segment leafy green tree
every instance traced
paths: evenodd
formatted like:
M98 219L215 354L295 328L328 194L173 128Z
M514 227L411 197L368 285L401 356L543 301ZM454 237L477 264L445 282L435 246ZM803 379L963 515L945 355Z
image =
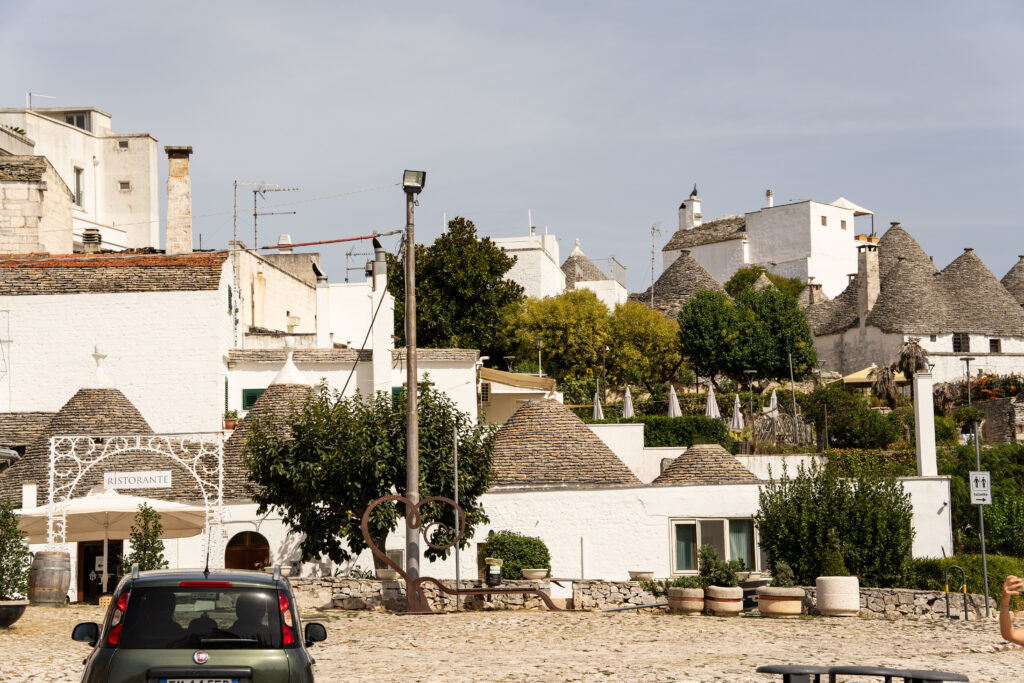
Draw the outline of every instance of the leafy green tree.
M390 395L380 392L374 397L354 396L344 397L322 385L298 409L282 419L269 415L255 422L244 449L253 500L259 505L260 514L276 510L289 530L302 535L301 550L305 561L325 555L337 563L349 560L367 547L361 532L361 516L372 501L393 493L406 495L405 394L400 395L395 406ZM479 500L492 480L493 428L457 410L450 398L425 383L419 387L420 499L432 496L454 497L453 436L458 433L459 463L459 501L465 513L466 533L461 546L465 547L475 527L488 520ZM387 537L406 511L395 505L380 505L370 517L370 533L377 547L384 549ZM420 508L424 526L437 522L453 527L455 511L449 505L432 504ZM441 545L452 541L452 533L434 525L430 540ZM445 557L448 552L426 547L427 558Z
M461 217L448 221L448 229L428 247L417 245L416 255L417 343L420 347L441 348L473 348L498 359L507 347L505 329L512 321L523 300L523 289L517 284L504 278L515 262L515 257L507 254L488 238L479 238L473 222ZM404 256L396 259L389 256L388 290L396 298L395 317L395 333L403 346L405 337L404 301L405 285Z
M516 334L520 356L526 358L537 354L536 338L543 338L542 363L544 373L559 380L570 374L581 376L593 373L601 368L601 349L609 340L609 310L590 289L577 289L568 291L558 296L527 300L518 323Z
M145 571L167 568L169 565L163 556L164 544L160 539L163 529L159 514L146 503L141 503L138 508L130 533L131 552L125 556L122 562L122 570L126 570L138 563L140 570Z
M750 290L740 294L736 302L740 320L740 346L742 350L744 369L756 369L758 378L789 379L789 354L792 354L793 372L796 378L807 377L816 366L817 357L807 319L794 298L776 289L765 289L759 292Z
M828 435L827 448L855 448L884 449L900 437L900 429L894 422L868 406L864 398L836 385L818 387L809 393L798 397L798 401L806 419L814 423L822 438L827 428Z
M616 306L611 317L608 336L611 355L609 371L620 384L641 384L650 392L676 376L682 362L678 345L678 326L659 312L637 302L629 302Z
M699 291L681 310L678 318L680 350L697 376L707 378L717 385L715 377L719 375L733 375L742 369L743 351L740 346L740 334L738 313L735 305L726 294L705 289Z
M798 278L790 278L767 272L765 268L757 266L749 266L738 270L723 286L727 293L735 298L745 291L750 290L763 272L777 290L796 298L803 290L806 285Z
M25 533L18 528L18 519L10 502L0 500L0 600L24 599L28 592L28 580L30 569L30 556Z
M502 574L505 579L518 580L523 578L522 569L550 569L550 552L542 539L535 537L529 537L513 531L504 530L490 534L483 547L483 554L487 557L499 558L503 560Z

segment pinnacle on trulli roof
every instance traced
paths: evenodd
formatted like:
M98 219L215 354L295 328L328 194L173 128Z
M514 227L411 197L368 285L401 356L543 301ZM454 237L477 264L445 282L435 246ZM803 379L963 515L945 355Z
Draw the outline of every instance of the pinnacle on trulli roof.
M309 382L305 379L294 363L293 359L294 351L294 339L290 336L285 338L285 345L287 353L285 364L271 382L271 384L301 385L305 385L309 386Z

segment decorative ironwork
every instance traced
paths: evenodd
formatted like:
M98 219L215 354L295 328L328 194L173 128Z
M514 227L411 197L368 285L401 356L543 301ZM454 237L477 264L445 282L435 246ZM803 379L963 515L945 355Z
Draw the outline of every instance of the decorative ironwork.
M48 547L53 550L66 549L67 506L85 475L109 458L126 453L146 453L166 457L180 465L194 480L203 498L206 522L202 539L203 546L209 548L212 567L221 567L223 563L224 532L223 527L223 437L220 433L197 433L193 434L164 434L103 436L81 435L58 435L50 438L49 462L49 513L47 527Z
M753 428L754 440L771 443L785 443L798 445L815 443L815 432L813 424L806 423L800 418L794 420L793 416L781 412L778 416L764 415L759 415L755 417Z
M374 543L369 531L369 518L373 510L381 504L392 501L406 505L406 522L409 528L421 534L426 544L437 550L445 550L453 547L462 540L465 530L465 514L461 507L450 498L438 496L425 498L415 505L404 496L390 495L378 499L369 504L363 514L361 526L364 539L373 554L393 570L397 571L405 582L409 614L434 614L424 592L423 585L429 583L436 585L439 590L447 594L457 596L515 594L538 596L550 610L561 611L546 593L539 589L502 589L480 588L464 589L458 586L450 588L431 576L412 579L399 564L394 561ZM451 542L444 544L434 544L426 533L436 528L443 536L453 530L443 522L432 522L423 527L420 510L422 506L438 502L450 505L458 512L459 528Z

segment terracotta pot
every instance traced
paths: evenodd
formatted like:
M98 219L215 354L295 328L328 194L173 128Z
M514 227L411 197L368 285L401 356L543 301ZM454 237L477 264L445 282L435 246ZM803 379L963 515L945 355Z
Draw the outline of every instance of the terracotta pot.
M0 628L7 628L16 622L23 614L29 604L29 600L0 600Z
M224 430L235 430L237 423L237 418L224 418Z
M674 587L668 589L668 596L669 610L671 613L680 614L687 616L693 616L701 614L703 612L705 604L703 589L697 588L680 588Z
M546 578L548 573L548 568L523 568L521 571L524 579L529 580L540 580Z
M743 610L743 588L737 587L708 586L705 590L705 605L718 616L736 616Z
M818 611L825 616L858 616L860 612L859 580L856 576L840 577L823 577L816 578L816 598Z
M757 589L758 603L758 609L761 616L770 617L796 617L802 615L802 603L805 593L801 587L777 587L765 586Z
M654 575L654 571L629 571L628 573L631 580L636 580L640 579L653 580Z

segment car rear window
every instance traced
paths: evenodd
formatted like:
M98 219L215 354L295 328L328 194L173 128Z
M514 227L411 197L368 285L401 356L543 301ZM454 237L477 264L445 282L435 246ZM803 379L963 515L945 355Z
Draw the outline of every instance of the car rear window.
M132 589L125 614L118 647L125 649L162 649L279 648L282 640L278 593L274 590L246 587L217 588L203 587L137 587Z

